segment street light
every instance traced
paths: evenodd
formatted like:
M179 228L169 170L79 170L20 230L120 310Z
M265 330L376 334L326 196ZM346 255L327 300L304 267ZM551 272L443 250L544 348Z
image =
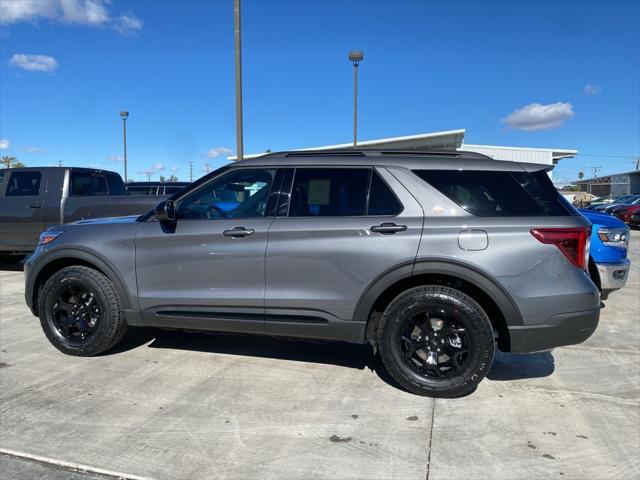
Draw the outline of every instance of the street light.
M362 51L350 51L348 55L348 59L353 63L354 69L354 132L353 145L356 149L357 141L357 98L358 76L358 67L360 63L363 59L364 55Z
M126 129L126 121L129 115L129 111L122 111L121 110L120 115L123 121L123 131L124 153L124 179L125 183L126 183L128 179L127 174L127 152Z
M237 160L243 160L243 117L242 94L242 71L241 48L241 9L240 0L234 0L234 44L236 93L236 135L237 149L236 147Z

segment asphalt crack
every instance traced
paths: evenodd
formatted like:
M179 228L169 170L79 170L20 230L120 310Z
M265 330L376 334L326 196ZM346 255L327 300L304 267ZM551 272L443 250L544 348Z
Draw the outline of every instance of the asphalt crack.
M432 407L431 416L431 422L429 435L428 448L427 469L426 476L426 480L429 480L431 463L431 456L433 436L434 419L435 415L436 398L434 398Z

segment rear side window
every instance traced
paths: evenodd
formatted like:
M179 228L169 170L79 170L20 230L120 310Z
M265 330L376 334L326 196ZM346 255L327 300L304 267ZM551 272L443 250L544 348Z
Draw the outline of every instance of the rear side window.
M473 215L480 216L561 216L572 215L573 211L553 186L545 171L530 172L432 170L418 170L414 173Z
M109 195L107 180L105 175L88 172L71 172L71 194L74 196L102 196Z
M9 179L6 192L6 196L37 196L40 190L41 176L41 172L31 171L26 171L22 172L14 172Z
M395 215L399 214L403 208L399 201L391 190L374 170L372 173L367 214L372 216Z
M288 216L361 216L365 215L367 191L369 181L370 169L366 168L296 168L291 194L291 204Z

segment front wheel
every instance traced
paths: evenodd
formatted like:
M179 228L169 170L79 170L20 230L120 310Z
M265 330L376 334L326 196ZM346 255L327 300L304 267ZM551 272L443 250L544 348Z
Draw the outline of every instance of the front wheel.
M420 395L438 397L458 397L471 393L488 372L493 360L495 349L493 329L489 319L479 304L466 294L453 288L433 285L412 288L402 293L391 302L385 311L378 329L378 347L383 364L392 377L402 386L411 392Z
M118 294L112 282L99 271L83 266L70 266L62 269L50 277L44 285L40 294L38 308L42 328L51 343L59 350L66 354L78 356L91 356L99 354L111 348L121 340L127 328Z

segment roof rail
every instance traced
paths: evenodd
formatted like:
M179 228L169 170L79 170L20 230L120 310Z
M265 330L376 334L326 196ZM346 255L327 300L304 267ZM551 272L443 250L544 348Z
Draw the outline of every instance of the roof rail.
M381 156L385 155L394 156L423 156L440 157L444 156L459 157L469 157L492 160L492 158L486 155L480 153L468 151L442 150L406 150L384 149L365 149L361 150L353 149L340 149L328 150L309 150L291 151L271 152L260 156L260 158L279 157L324 157L347 156Z

